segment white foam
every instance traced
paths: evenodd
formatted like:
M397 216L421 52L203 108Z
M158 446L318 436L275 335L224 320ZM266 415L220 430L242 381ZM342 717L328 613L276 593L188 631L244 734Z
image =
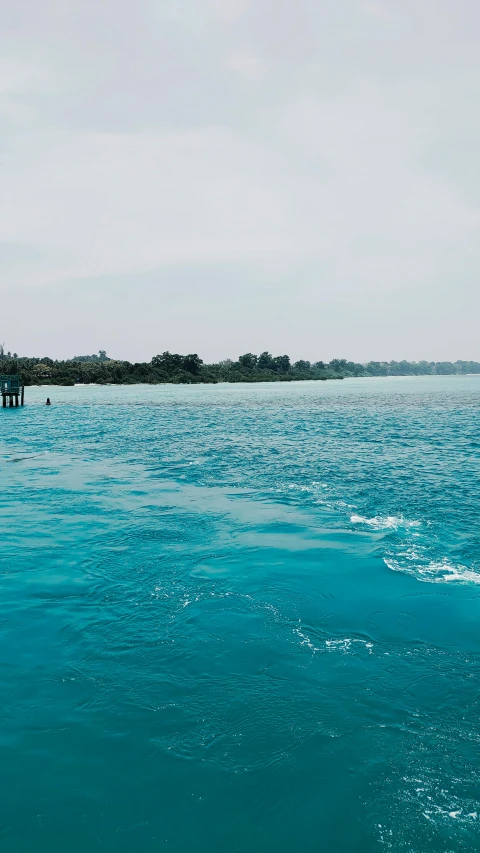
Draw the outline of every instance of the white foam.
M421 562L415 563L415 554L404 554L405 561L384 557L384 561L388 568L394 571L401 572L415 576L420 581L436 583L454 582L461 583L471 583L480 584L480 573L477 572L463 565L453 565L445 558L439 561Z
M358 638L354 638L354 639L346 637L346 638L331 640L326 640L325 645L328 650L337 650L345 652L350 651L353 644L359 644L366 649L367 649L369 654L372 654L373 644L365 640Z
M301 646L305 646L310 649L313 653L329 651L329 652L336 651L347 653L353 650L354 645L363 647L367 650L369 654L373 654L373 643L359 638L352 638L348 637L328 640L324 640L321 646L316 646L308 635L303 632L301 624L294 628L294 633L299 637Z
M415 520L410 520L406 519L402 516L377 516L369 518L355 514L351 516L351 522L355 524L364 524L376 530L387 530L389 529L396 530L400 528L406 529L420 527L422 522Z
M458 809L450 810L433 802L432 796L426 798L432 802L429 803L430 808L425 810L423 814L428 820L432 820L435 818L444 820L450 818L469 823L477 819L477 812L466 813L462 808Z
M314 653L320 651L321 649L313 644L311 640L301 629L301 627L295 627L294 631L300 639L300 645L306 646Z

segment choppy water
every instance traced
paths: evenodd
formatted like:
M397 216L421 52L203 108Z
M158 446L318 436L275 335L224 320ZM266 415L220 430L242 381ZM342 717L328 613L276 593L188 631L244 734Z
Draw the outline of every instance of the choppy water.
M430 377L280 385L42 389L27 389L25 409L0 411L0 790L2 851L151 851L245 853L403 851L476 851L480 850L479 719L480 495L480 377ZM54 406L42 405L49 392Z

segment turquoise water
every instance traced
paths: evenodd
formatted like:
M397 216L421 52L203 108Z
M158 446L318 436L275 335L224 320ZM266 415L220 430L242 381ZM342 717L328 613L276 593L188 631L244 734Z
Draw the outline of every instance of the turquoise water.
M476 851L480 850L479 719L480 497L480 377L430 377L244 386L27 388L25 409L0 411L0 637L1 851L149 851L245 853L403 851Z

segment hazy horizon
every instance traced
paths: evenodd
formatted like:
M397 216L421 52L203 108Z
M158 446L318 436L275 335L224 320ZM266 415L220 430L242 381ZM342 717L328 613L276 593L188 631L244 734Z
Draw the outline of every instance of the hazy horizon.
M477 164L480 120L476 106L480 85L480 7L471 0L406 0L402 4L380 0L345 0L341 3L306 0L153 0L56 3L52 0L4 0L0 14L0 124L1 128L0 339L11 352L65 358L105 349L110 356L141 362L162 351L197 352L207 362L265 350L311 360L480 360L477 321L480 304L480 184Z

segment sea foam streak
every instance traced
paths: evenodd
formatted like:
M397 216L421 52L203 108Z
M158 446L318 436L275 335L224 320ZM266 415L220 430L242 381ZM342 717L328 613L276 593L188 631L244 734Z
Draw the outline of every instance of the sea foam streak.
M384 557L384 562L390 570L401 572L415 576L419 581L438 583L448 582L469 583L480 584L480 574L463 565L451 565L446 557L439 561L432 560L424 563L420 562L415 562L411 557L407 557L405 561L401 561L390 557Z
M351 522L355 524L364 524L375 530L391 530L417 528L421 526L421 522L416 520L410 520L406 519L402 516L376 516L369 518L355 514L351 516Z
M415 546L405 548L405 544L412 541L411 536L420 537L418 530L422 525L420 521L407 519L403 516L375 516L371 518L358 515L351 515L351 522L355 524L363 524L374 530L397 531L403 531L405 536L404 545L404 551L394 545L388 554L383 557L384 563L393 571L409 574L424 582L440 583L451 582L480 584L480 573L463 564L453 564L447 557L435 558L431 552L431 544L421 545L421 539L415 538Z

